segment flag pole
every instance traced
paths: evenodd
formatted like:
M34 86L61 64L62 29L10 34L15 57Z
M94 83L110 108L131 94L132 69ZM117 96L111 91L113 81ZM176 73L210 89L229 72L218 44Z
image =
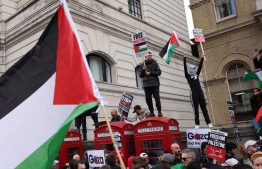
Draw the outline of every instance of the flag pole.
M107 114L105 110L104 106L102 106L102 110L103 110L106 121L107 127L108 125L108 130L110 134L114 148L115 148L119 161L120 159L120 164L122 169L126 169L125 165L124 164L123 160L121 156L118 148L115 141L112 130L110 123L109 123Z
M203 56L204 56L204 60L206 61L206 59L203 47L202 42L200 42L200 44Z

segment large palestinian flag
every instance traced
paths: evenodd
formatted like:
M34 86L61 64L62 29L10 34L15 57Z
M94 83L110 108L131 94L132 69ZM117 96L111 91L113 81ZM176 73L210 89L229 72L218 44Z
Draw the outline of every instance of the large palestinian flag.
M169 64L170 60L172 56L172 51L176 48L180 47L180 43L175 31L173 31L171 35L171 37L167 43L164 47L160 52L159 55L164 59L167 64Z
M71 123L73 119L85 111L98 105L99 92L91 73L82 50L75 26L68 10L65 0L62 0L61 4L35 46L16 63L0 77L0 155L1 153L0 164L1 168L11 169L15 168L22 169L49 169L53 163Z
M253 71L246 71L244 77L245 82L247 80L256 80L258 84L258 87L261 88L262 88L262 71L260 70L257 70Z

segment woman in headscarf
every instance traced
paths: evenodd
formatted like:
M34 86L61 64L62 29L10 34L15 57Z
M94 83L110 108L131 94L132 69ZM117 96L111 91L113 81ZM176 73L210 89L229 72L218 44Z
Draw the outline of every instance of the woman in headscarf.
M190 98L194 113L195 117L195 129L198 129L200 124L199 117L199 109L198 111L199 104L203 114L206 124L210 127L208 128L213 128L213 126L210 120L206 106L206 103L203 91L200 84L199 79L199 75L201 71L203 62L203 58L202 57L198 68L198 69L193 65L189 65L187 69L186 58L186 54L184 54L184 70L185 76L189 85L191 90L190 93Z

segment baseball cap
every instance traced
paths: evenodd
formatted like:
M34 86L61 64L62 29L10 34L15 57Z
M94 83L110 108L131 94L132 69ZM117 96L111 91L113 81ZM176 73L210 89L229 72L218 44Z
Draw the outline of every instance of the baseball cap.
M142 153L141 152L140 157L148 156L146 153Z
M156 152L156 156L159 157L159 156L165 154L163 153L168 153L168 152L163 150L159 150Z
M246 149L250 146L254 145L258 142L254 140L248 140L244 145L245 149Z
M162 156L161 161L169 162L170 163L174 163L174 159L175 159L173 155L169 153L164 153Z
M227 160L221 165L224 166L231 166L231 167L237 164L239 164L239 161L238 160L234 158L231 158Z
M141 107L138 105L137 104L134 108L133 114L134 113L137 111L135 110L141 110Z

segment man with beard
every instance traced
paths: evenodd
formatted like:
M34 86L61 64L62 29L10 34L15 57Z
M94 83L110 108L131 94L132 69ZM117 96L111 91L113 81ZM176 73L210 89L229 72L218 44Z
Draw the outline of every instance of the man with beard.
M181 163L181 152L180 145L176 143L173 143L171 146L171 150L173 154L173 155L175 158L175 163Z
M146 58L145 62L140 65L139 74L140 78L143 78L143 87L145 95L146 102L148 106L150 113L148 117L152 117L155 116L154 111L152 99L152 94L155 100L158 113L158 117L162 117L161 106L159 91L159 88L160 84L158 76L162 75L161 74L161 70L159 66L156 61L152 58L152 56L151 52L148 52L148 55L144 57Z
M226 152L225 160L227 160L231 158L235 158L235 156L237 149L237 145L236 144L232 142L228 142L228 144L227 142L225 146Z
M134 113L136 113L136 116L134 117L124 117L125 119L126 120L130 122L138 122L146 118L149 114L149 112L145 109L141 109L140 105L136 105L134 108L133 114Z
M186 54L184 54L184 70L185 76L189 85L191 90L190 93L190 98L194 113L195 117L195 129L198 129L200 124L199 117L199 111L198 109L200 104L200 107L202 111L206 124L210 127L208 128L213 128L213 126L210 120L206 106L206 103L203 91L200 84L199 79L199 75L201 71L203 63L203 56L201 59L198 69L193 65L189 65L187 69L186 58Z

